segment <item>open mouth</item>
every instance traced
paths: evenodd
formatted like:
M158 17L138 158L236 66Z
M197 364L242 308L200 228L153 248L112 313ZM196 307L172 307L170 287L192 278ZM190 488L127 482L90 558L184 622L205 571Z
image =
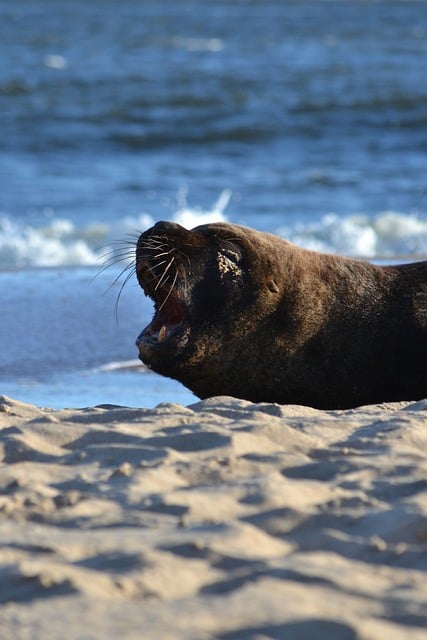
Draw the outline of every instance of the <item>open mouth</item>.
M177 335L183 324L185 314L185 310L184 306L172 293L167 300L156 311L152 322L144 329L143 334L154 342L163 343L172 337ZM154 306L157 306L156 301Z
M179 296L176 284L176 279L170 283L164 282L159 278L146 262L140 263L137 267L137 275L139 283L145 294L153 300L155 308L155 313L151 322L142 332L137 341L138 347L147 346L156 346L161 344L165 344L182 333L184 322L186 315L186 306Z

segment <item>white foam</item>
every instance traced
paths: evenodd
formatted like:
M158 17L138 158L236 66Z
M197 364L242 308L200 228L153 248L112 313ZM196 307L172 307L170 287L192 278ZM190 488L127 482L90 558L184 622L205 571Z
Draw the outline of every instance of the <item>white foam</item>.
M342 218L335 214L329 214L313 222L303 224L298 223L277 229L277 234L299 245L313 250L336 253L364 258L374 258L423 257L427 256L427 219L414 214L407 214L391 211L387 211L372 217L360 214Z
M178 209L173 216L173 220L179 224L190 229L196 226L216 222L222 222L227 220L224 213L232 194L231 190L226 189L222 191L219 197L211 209L206 211L198 207L190 207L187 202L187 189L183 187L178 194Z
M98 256L97 252L89 246L85 238L80 236L79 230L68 220L54 219L47 226L35 227L15 222L4 216L0 221L0 268L23 268L31 266L55 266L88 265L95 264Z
M117 361L110 362L100 366L92 371L95 373L100 372L98 373L119 371L137 370L143 372L147 371L147 368L142 364L140 360L134 359L135 360Z
M43 62L44 66L51 69L57 70L61 70L66 68L68 64L67 60L64 56L57 54L51 54L45 56Z
M0 269L15 269L32 267L87 266L98 266L105 257L105 247L114 241L121 240L131 235L136 239L139 233L153 225L156 220L150 213L142 212L136 216L120 218L113 223L97 222L79 226L67 219L51 217L45 225L33 226L13 220L6 216L0 217ZM296 222L270 230L301 246L316 250L368 258L417 258L427 256L427 219L417 215L388 211L375 216L355 215L342 218L335 214L330 214L312 222ZM212 222L227 221L225 211L231 196L231 191L223 190L215 203L208 209L189 205L187 201L187 191L183 188L178 194L175 212L168 218L188 228Z
M47 223L37 226L26 225L22 222L13 221L10 217L4 216L0 218L0 269L16 269L32 267L79 266L99 265L100 261L105 260L105 249L111 242L123 239L130 235L137 238L140 233L155 223L155 217L143 211L135 217L127 216L112 223L98 222L79 227L69 219L55 218L53 212L49 212L50 218ZM207 223L227 220L224 213L231 196L231 191L227 190L222 191L213 206L207 210L197 206L190 206L187 201L187 189L181 189L178 194L175 212L169 218L188 228Z
M178 49L182 49L191 52L208 52L215 53L219 52L224 48L224 44L222 40L218 38L214 38L174 37L172 40L172 45Z

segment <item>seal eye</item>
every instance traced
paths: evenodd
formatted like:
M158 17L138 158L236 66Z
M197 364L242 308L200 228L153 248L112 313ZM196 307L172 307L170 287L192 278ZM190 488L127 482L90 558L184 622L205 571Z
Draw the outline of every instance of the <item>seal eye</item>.
M241 256L236 252L231 250L226 249L225 251L221 252L224 258L230 262L236 265L238 265L239 264L241 260Z
M242 261L242 254L240 249L236 244L229 242L225 242L220 248L219 253L227 260L235 265L239 265Z
M226 276L231 277L232 281L239 279L242 275L242 266L241 268L242 256L240 250L230 243L223 246L217 252L216 261L217 259L217 267L222 280Z

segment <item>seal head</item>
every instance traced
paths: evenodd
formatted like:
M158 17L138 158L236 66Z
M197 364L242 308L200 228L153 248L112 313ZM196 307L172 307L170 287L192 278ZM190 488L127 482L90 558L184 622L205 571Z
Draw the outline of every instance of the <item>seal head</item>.
M194 378L194 385L200 377L203 363L212 365L216 357L222 358L222 343L236 338L236 314L240 316L242 322L246 310L253 304L248 272L245 262L242 248L233 232L218 225L209 225L190 231L179 225L167 222L162 222L140 236L137 246L136 271L139 283L147 295L153 299L155 308L154 318L138 337L137 343L142 361L158 373L189 382Z
M145 293L154 300L155 316L136 340L141 360L156 372L177 379L202 398L217 395L230 395L254 401L305 404L321 408L345 408L367 403L420 398L427 395L427 263L381 267L355 260L304 250L276 236L225 223L208 224L189 230L172 222L160 222L139 237L136 250L136 271L138 280Z

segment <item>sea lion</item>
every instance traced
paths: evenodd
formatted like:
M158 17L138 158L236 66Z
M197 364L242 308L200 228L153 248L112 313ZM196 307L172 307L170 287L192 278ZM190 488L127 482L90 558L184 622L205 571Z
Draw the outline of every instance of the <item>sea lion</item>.
M415 400L427 397L427 262L387 266L379 266L362 261L302 249L279 237L232 224L220 223L203 225L190 230L172 222L159 222L139 237L136 247L136 273L140 285L155 304L154 318L137 338L140 359L155 372L178 380L201 398L217 395L230 395L252 401L301 404L324 409L345 408L386 401Z

